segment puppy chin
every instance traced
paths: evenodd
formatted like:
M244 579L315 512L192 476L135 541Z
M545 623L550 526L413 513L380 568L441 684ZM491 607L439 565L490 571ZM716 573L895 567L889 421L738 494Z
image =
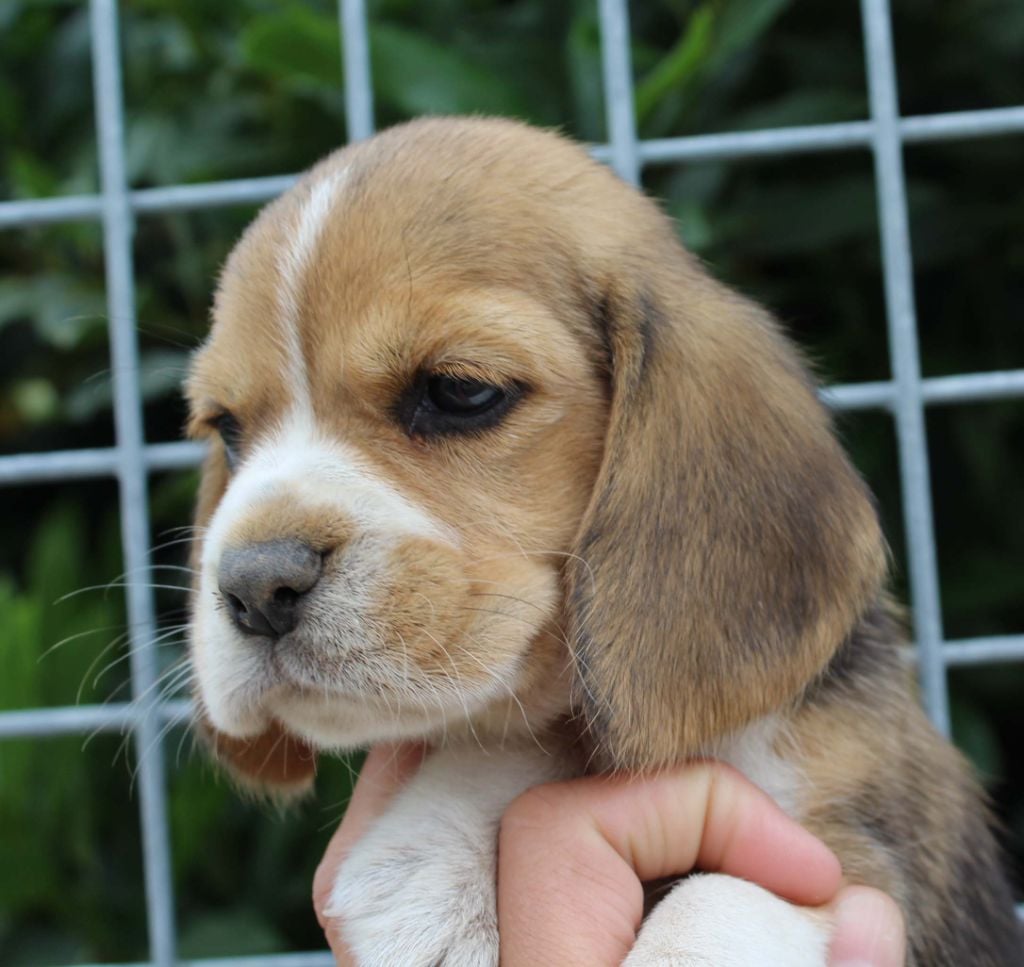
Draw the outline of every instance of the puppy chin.
M425 708L401 708L392 703L390 707L368 699L355 699L345 696L316 696L279 690L268 696L265 707L269 716L281 723L288 731L322 751L347 751L383 742L428 740L468 728L467 711L474 711L461 702L457 711L437 706Z
M200 700L211 725L218 731L232 738L239 739L249 739L258 736L269 727L271 718L262 702L251 699L246 699L236 694L226 696L217 690L205 687L201 678L198 687Z
M416 738L444 725L444 709L396 708L396 699L389 704L360 693L358 663L345 688L330 688L320 676L316 676L298 654L275 655L272 649L255 648L212 615L210 623L197 625L203 631L193 640L192 653L198 697L209 721L216 730L235 739L251 739L261 734L275 721L295 736L322 750L348 750L377 742Z

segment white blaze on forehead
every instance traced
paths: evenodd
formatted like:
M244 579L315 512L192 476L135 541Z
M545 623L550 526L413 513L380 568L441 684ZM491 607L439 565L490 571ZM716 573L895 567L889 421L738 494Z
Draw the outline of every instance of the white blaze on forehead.
M272 437L260 445L240 466L212 518L204 544L203 567L216 567L229 531L249 513L258 512L260 502L286 496L295 504L335 509L350 520L358 532L393 536L419 536L451 544L457 542L450 531L376 473L370 463L357 449L326 437L315 427L308 412L300 408L295 411Z
M289 374L297 405L310 408L310 386L303 359L301 340L299 334L302 284L313 261L314 253L328 218L347 179L348 167L329 173L312 184L287 237L282 240L277 257L279 280L279 301L280 321Z

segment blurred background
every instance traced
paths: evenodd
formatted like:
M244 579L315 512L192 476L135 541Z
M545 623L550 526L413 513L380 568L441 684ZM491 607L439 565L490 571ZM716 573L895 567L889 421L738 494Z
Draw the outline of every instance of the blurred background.
M128 174L134 188L297 172L345 140L338 19L333 0L128 0L121 4ZM772 307L815 362L826 383L889 378L872 156L863 150L783 159L647 167L644 184L677 219L682 237L721 276ZM147 942L133 747L118 735L0 742L0 963L25 965L143 959ZM637 118L642 138L862 119L868 116L861 22L856 0L634 0L631 6ZM606 139L595 0L370 0L370 47L379 127L423 113L483 112L520 117L596 143ZM102 479L0 490L0 710L124 700L129 696L116 484ZM308 899L312 871L351 789L351 762L325 767L316 798L285 815L241 799L195 752L186 730L174 728L166 743L180 954L188 958L322 947ZM905 154L923 368L925 376L1024 367L1024 136L907 147ZM114 444L100 224L86 223L0 230L0 454ZM931 407L927 418L946 637L1024 632L1024 401ZM99 189L87 9L79 0L4 0L0 5L0 199L95 193ZM138 215L134 246L147 441L175 441L185 418L178 388L191 350L202 340L218 268L255 207ZM1024 104L1024 5L1018 0L893 0L901 113L906 115ZM955 739L980 769L1006 831L1018 881L1024 865L1024 664L952 670ZM152 533L167 692L174 695L183 617L186 548L175 528L188 524L196 474L178 471L151 477ZM905 598L905 561L893 422L885 413L857 413L840 418L842 437L876 493L893 548L896 586Z

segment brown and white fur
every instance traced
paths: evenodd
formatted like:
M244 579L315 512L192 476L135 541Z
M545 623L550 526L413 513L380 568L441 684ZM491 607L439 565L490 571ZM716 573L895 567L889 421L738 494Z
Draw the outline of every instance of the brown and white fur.
M802 361L766 312L713 279L683 248L658 208L562 137L498 119L437 119L412 122L330 155L259 215L230 256L217 293L211 337L196 357L188 386L193 434L212 438L199 499L191 646L205 728L218 755L247 782L300 791L312 781L315 749L351 749L384 740L426 739L434 748L424 768L343 865L331 902L362 965L496 965L495 834L502 811L528 787L582 771L653 770L696 756L718 756L741 769L839 854L847 878L888 891L906 913L912 965L1009 965L1023 962L1015 915L979 791L960 756L929 728L898 651L902 638L884 593L886 553L868 491L840 448ZM682 880L642 928L629 964L823 965L828 931L823 921L728 876ZM441 377L500 388L506 410L492 425L437 431L423 388ZM284 589L295 614L281 634L245 634L229 612L237 559L244 560L243 588ZM282 547L303 557L313 577L293 589Z

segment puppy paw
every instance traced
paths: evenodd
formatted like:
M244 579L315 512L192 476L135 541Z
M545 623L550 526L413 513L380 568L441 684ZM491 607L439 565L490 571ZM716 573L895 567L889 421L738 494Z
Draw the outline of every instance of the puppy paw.
M724 875L694 875L681 882L658 904L643 925L633 949L624 963L624 967L793 967L826 967L831 924L822 913L792 905L752 883Z
M340 868L325 914L341 921L343 935L360 967L434 967L489 967L498 963L498 942L495 888L495 851L493 843L481 844L443 842L448 837L432 835L420 839L408 833L399 839L379 835L389 831L379 828L358 845Z
M565 775L568 762L532 750L506 750L500 757L463 747L435 754L353 849L339 869L325 913L339 921L340 931L360 967L497 967L499 956L496 899L497 836L500 818L509 803L527 787Z

